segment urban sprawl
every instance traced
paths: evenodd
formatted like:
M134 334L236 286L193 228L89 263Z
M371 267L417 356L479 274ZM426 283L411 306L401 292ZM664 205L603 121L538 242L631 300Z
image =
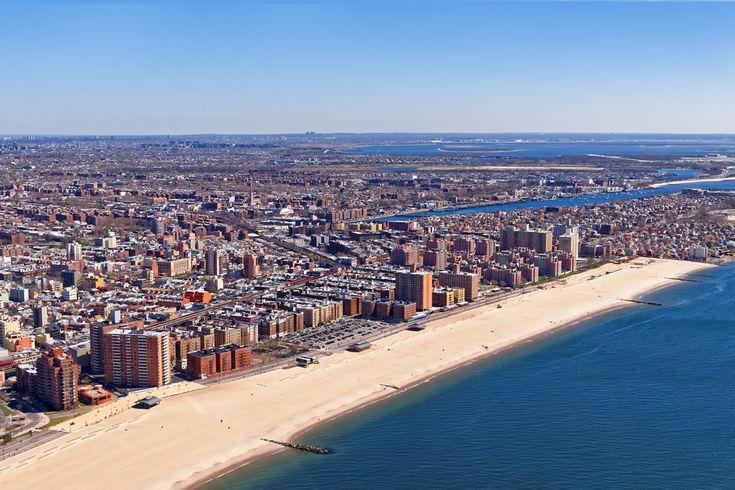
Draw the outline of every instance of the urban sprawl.
M344 151L360 139L307 136L92 138L6 138L0 141L0 409L0 435L5 445L21 451L25 436L53 429L54 424L140 390L189 380L204 384L227 381L284 365L309 364L337 350L370 348L370 341L404 328L420 330L427 320L453 314L456 309L486 305L607 262L663 258L698 261L723 260L735 246L735 199L726 191L703 191L694 185L680 192L582 205L556 206L553 201L576 196L629 192L676 177L668 168L693 169L698 177L728 177L732 160L715 155L700 158L646 157L611 159L589 156L538 160L494 158L490 155L453 153L425 156L362 155ZM478 205L547 201L535 206L452 214Z

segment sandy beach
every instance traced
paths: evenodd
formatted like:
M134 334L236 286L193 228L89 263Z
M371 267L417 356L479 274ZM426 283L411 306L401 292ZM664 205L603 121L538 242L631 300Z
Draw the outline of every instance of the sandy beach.
M650 188L658 188L668 186L668 185L689 184L707 183L714 182L721 182L735 180L735 177L719 177L715 178L711 178L691 179L671 181L662 182L649 185Z
M375 342L370 350L360 353L341 352L323 358L319 365L283 369L193 391L199 385L165 388L168 392L160 406L148 411L127 409L128 401L107 408L106 416L62 424L60 428L71 433L0 463L0 480L5 488L21 489L105 487L109 489L158 489L191 487L246 461L280 449L260 439L286 440L314 425L397 392L380 385L393 385L404 388L448 370L616 307L631 304L626 302L656 288L681 283L672 279L708 266L698 263L655 259L649 265L611 264L563 279L502 302L502 309L493 305L464 311L431 323L421 332L403 331Z

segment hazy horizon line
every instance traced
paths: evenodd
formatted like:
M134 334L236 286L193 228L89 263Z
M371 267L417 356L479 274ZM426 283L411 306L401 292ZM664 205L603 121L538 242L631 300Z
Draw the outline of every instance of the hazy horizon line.
M151 133L20 133L0 133L0 137L4 138L41 137L51 138L58 137L171 137L194 136L310 136L351 135L507 135L511 134L548 135L628 135L707 136L735 136L735 132L676 132L662 131L658 132L644 131L550 131L523 130L525 131L328 131L324 132L316 131L292 132L217 132Z

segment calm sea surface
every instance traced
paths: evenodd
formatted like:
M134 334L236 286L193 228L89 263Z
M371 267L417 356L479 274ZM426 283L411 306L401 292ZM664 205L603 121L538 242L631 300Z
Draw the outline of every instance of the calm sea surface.
M327 457L290 451L248 466L207 485L207 489L308 489L489 488L722 489L735 488L735 306L735 265L703 271L700 284L683 283L649 295L650 300L663 303L665 307L635 306L607 314L427 383L304 435L302 441L337 449L337 453Z

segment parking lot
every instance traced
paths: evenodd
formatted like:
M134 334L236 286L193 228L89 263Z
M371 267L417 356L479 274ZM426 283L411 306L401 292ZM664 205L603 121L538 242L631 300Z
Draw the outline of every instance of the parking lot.
M335 350L347 347L359 341L366 340L389 333L396 330L405 328L406 324L354 318L345 318L328 324L307 329L301 332L293 334L285 338L286 341L302 344L310 349L329 350Z

